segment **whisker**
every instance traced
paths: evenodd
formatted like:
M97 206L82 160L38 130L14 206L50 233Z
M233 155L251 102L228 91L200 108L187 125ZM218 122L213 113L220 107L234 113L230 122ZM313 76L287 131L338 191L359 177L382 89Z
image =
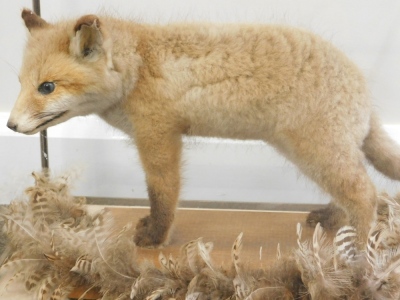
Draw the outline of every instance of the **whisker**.
M18 78L18 72L16 68L9 62L5 59L1 57L0 56L0 60L4 62L11 70Z
M59 113L57 112L39 112L41 113L36 113L30 118L37 119L41 119L57 115Z

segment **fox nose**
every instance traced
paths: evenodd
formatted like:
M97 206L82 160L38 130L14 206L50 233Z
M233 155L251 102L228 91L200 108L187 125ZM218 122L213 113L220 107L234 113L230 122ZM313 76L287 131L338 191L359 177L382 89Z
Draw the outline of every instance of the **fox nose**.
M17 130L18 125L13 122L9 121L7 123L7 127L14 131L18 131Z

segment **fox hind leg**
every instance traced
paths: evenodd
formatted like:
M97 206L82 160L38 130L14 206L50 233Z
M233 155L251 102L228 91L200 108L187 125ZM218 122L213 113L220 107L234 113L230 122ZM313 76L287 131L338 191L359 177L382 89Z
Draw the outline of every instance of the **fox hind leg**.
M285 144L281 151L299 167L302 172L317 183L322 189L330 194L334 199L334 203L324 210L311 213L308 219L309 223L315 223L320 222L326 226L336 226L347 218L349 222L357 229L360 244L365 244L370 226L375 212L376 198L376 193L375 188L366 171L363 161L364 156L362 152L355 142L348 144L349 139L344 140L340 137L318 134L316 139L312 136L300 137L297 132L287 136L285 140ZM346 215L341 214L341 210L345 211Z
M376 202L376 193L375 188L368 175L365 168L362 164L362 159L355 161L350 157L347 161L338 161L332 164L325 164L312 166L317 169L320 168L320 177L316 171L311 172L311 178L321 185L325 191L331 194L334 198L334 203L327 208L319 221L324 225L330 227L334 227L344 225L343 223L347 218L351 225L355 227L357 231L360 244L365 244L371 223L374 217ZM309 222L315 216L316 212L312 212L308 218ZM347 215L341 214L343 210Z

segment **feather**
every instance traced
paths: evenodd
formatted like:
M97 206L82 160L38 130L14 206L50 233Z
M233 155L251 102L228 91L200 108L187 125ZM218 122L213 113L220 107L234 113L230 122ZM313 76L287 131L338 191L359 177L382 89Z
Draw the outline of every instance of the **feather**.
M242 250L243 244L243 232L238 235L233 245L231 252L231 256L234 268L236 272L236 276L233 280L233 282L235 293L237 299L244 299L249 294L251 290L250 286L251 284L249 279L244 273L242 262L240 256Z
M248 295L245 299L246 300L254 300L273 299L280 299L284 300L285 299L289 300L290 299L294 299L294 297L283 287L263 287L265 288L260 288L254 291Z
M40 243L40 240L35 237L33 232L35 232L33 228L29 226L31 224L24 224L17 220L16 220L10 216L5 215L0 213L0 217L4 218L7 222L5 223L6 225L6 231L9 233L14 233L18 235L19 236L23 235L28 237L35 241L35 242Z
M365 282L366 289L365 293L376 299L398 299L400 296L400 291L399 287L400 283L400 278L399 274L400 268L400 262L399 241L398 237L394 239L392 234L396 227L396 220L400 217L399 210L393 208L391 216L390 209L389 209L387 214L383 214L371 228L369 233L367 245L366 259L370 267L370 272L366 274ZM389 200L387 200L388 206L392 205ZM393 227L387 224L393 222ZM391 242L387 242L389 238ZM392 243L396 241L396 245ZM386 219L383 219L384 215Z
M92 216L86 212L84 198L75 198L70 195L68 185L65 178L51 179L42 174L35 173L35 186L26 189L28 199L14 201L7 207L0 208L1 233L3 233L6 244L1 255L1 272L12 272L13 281L20 278L24 281L25 288L39 299L66 299L70 291L76 286L83 282L91 282L93 286L109 292L110 297L116 298L125 294L122 290L128 290L133 280L139 272L135 268L135 249L132 239L133 229L128 225L116 236L110 237L112 224L110 214L106 212L99 213ZM121 280L119 275L126 275L125 280ZM125 253L131 253L130 259ZM124 252L123 256L118 252Z
M330 295L334 299L339 299L345 295L352 293L354 289L352 281L353 274L346 268L335 268L335 252L334 247L326 238L326 236L321 226L318 223L313 233L311 250L307 243L297 243L300 245L299 249L295 252L296 256L296 260L302 275L303 282L307 287L312 299L318 299L326 295Z
M158 259L160 263L160 264L166 271L170 271L170 269L168 260L165 255L161 252L160 251Z
M374 226L379 226L382 230L380 241L380 247L387 249L393 249L397 248L400 243L400 205L395 199L391 198L386 194L381 194L378 199L377 219Z
M203 266L198 264L198 253L199 249L198 245L201 240L202 242L202 238L198 238L198 239L191 241L188 243L183 247L183 251L181 251L181 261L186 259L189 267L193 274L198 274L202 268Z
M186 300L196 300L200 297L201 293L199 292L194 292L196 293L192 293L186 296L185 299Z
M290 256L288 257L282 256L280 260L271 261L268 266L261 274L257 274L258 282L257 284L253 285L251 292L259 291L252 295L256 299L259 295L266 294L265 299L282 299L279 297L273 297L272 295L281 293L287 295L292 295L288 299L296 298L297 299L302 297L306 291L306 288L302 281L301 275L302 275L294 258ZM262 292L262 288L268 288L270 292L266 291Z
M74 289L70 287L58 286L53 292L50 298L50 300L67 300L69 299L69 295L73 290Z
M355 262L357 257L357 249L355 244L357 235L354 227L350 226L344 226L339 229L336 234L333 241L334 249L334 270L338 270L340 264L346 264L348 265Z
M369 236L368 236L366 256L368 262L371 266L374 273L375 276L376 274L376 269L378 264L379 254L378 249L379 243L379 239L381 232L382 232L380 228L379 228L374 227L370 232Z
M277 260L280 260L282 256L281 253L280 247L280 243L278 243L277 246L277 255L276 256Z
M27 270L33 269L39 264L42 262L46 261L46 259L27 258L23 258L21 259L13 260L1 265L0 270L1 273L7 272L11 270L15 272L19 272L24 269Z
M313 253L318 271L319 274L323 277L324 277L324 273L322 269L322 264L323 264L322 260L320 256L321 242L322 244L325 238L323 230L320 224L321 223L318 223L315 228L313 236L313 244L312 242L313 249Z
M248 294L249 294L250 290L250 289L246 283L239 277L235 277L233 280L233 282L235 293L237 299L245 299Z
M143 279L140 275L133 283L131 289L130 298L133 299L140 293L140 287L143 280Z
M77 260L74 266L71 270L71 272L82 274L82 275L90 273L91 269L92 261L93 260L89 259L87 255L81 255Z
M146 297L146 300L155 300L159 299L164 295L167 293L164 288L160 288L156 290L151 293L150 296Z
M130 290L130 298L133 299L136 297L144 296L151 293L156 290L163 287L167 278L165 276L162 272L156 269L151 266L148 266L144 269L142 269L141 274L134 280Z
M69 176L54 178L35 172L35 185L26 190L27 196L23 199L17 199L5 207L0 207L0 235L1 240L0 271L3 281L0 289L6 290L20 280L34 299L66 300L70 291L84 283L89 286L87 292L95 288L101 293L103 299L126 299L131 298L139 300L185 299L190 300L221 299L242 300L282 299L400 299L400 206L398 202L386 195L379 196L376 222L371 226L365 250L356 248L357 233L353 227L347 226L340 228L332 241L328 239L322 227L318 223L310 240L304 235L302 225L296 224L297 249L289 256L283 254L278 243L276 257L264 268L255 268L242 262L243 232L235 239L231 251L231 263L228 268L216 267L211 258L212 242L205 243L201 237L182 246L178 257L159 255L160 269L151 264L137 262L136 249L132 237L135 230L130 222L119 231L115 233L113 218L110 212L106 210L93 214L87 212L84 199L71 196L69 190L70 180ZM260 246L260 261L262 251Z
M179 268L178 264L171 254L170 254L168 260L161 252L159 256L159 261L162 266L164 269L164 270L168 272L170 276L171 276L174 278L179 278L180 276Z
M186 295L196 294L197 292L198 299L204 300L209 299L226 299L233 296L235 292L234 289L232 279L226 275L224 271L217 270L213 271L207 267L207 268L202 269L200 273L195 276L190 282L187 288Z
M242 248L243 245L242 244L243 232L239 234L234 243L232 247L231 254L232 261L237 274L240 276L242 269L241 271L241 266L240 255Z
M212 251L213 245L214 244L210 243L205 244L201 241L198 241L197 245L198 247L199 254L203 260L210 269L215 272L215 271L212 265L210 253Z
M169 281L171 280L166 280L164 283L164 287L159 288L153 291L152 291L150 295L146 297L146 300L156 300L161 298L165 296L171 296L175 293L177 286L175 286L175 282Z
M303 231L301 224L299 223L297 223L296 229L296 233L298 238L297 239L298 242L301 241L302 235L302 229Z

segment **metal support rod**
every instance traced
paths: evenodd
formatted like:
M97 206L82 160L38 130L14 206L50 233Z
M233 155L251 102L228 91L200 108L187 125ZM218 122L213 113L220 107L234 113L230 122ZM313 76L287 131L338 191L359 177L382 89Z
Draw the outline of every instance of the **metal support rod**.
M47 130L44 130L40 132L40 142L41 162L41 166L44 171L45 169L45 171L49 169L49 158L48 149L47 134ZM40 8L40 0L32 0L33 11L39 16L41 15Z
M36 15L40 16L41 15L40 8L40 0L34 0L32 1L33 11L34 11Z
M47 134L47 130L44 130L40 132L40 141L41 159L41 163L42 169L47 170L49 169L49 162L48 151Z

